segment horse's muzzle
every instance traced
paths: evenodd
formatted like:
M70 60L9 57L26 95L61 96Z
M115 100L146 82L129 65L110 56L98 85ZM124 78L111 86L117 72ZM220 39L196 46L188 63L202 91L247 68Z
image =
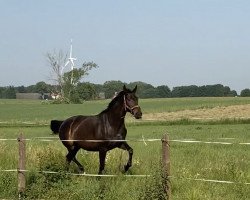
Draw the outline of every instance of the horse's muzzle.
M137 113L133 116L137 119L141 119L142 117L142 113L137 114L139 113Z
M137 108L133 110L133 114L136 119L141 119L142 117L142 113L140 107Z

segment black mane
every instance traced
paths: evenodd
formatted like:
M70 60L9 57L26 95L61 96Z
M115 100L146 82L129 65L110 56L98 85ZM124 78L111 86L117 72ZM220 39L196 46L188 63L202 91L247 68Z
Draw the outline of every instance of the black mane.
M116 103L118 101L122 98L123 98L124 95L132 91L128 90L128 91L124 92L126 91L120 91L112 100L108 105L108 107L99 114L101 114L106 112L110 110Z

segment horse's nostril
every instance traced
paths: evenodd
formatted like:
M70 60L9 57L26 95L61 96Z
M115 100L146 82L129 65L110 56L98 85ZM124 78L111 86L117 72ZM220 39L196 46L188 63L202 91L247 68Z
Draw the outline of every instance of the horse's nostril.
M141 112L137 112L135 115L135 118L138 119L142 118L142 113Z

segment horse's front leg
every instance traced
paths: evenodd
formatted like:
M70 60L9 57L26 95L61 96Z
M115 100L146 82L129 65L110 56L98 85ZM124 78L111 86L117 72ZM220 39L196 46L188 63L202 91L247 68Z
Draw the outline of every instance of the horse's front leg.
M100 149L99 152L99 173L97 174L102 174L105 166L105 162L107 151L106 149Z
M128 164L124 166L125 173L127 170L128 172L128 170L132 165L133 150L127 143L128 142L123 142L121 146L118 148L124 149L122 150L127 150L129 154L129 158L127 163Z

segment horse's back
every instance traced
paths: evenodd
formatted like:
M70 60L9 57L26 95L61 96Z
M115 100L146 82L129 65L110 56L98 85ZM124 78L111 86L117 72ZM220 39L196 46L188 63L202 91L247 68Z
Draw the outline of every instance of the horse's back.
M79 116L74 116L67 119L62 123L59 132L59 136L61 140L72 139L78 139L78 137L87 137L87 132L89 133L95 131L95 130L99 123L98 122L98 117L96 116L89 116L77 115Z
M96 151L98 150L97 146L99 146L99 143L94 144L93 142L87 142L83 140L96 140L101 139L102 131L100 120L98 116L92 115L94 116L84 116L80 115L78 116L74 116L67 119L63 122L60 128L59 132L59 136L62 141L62 142L68 149L72 147L73 146L77 146L87 150Z
M60 127L59 132L59 137L62 141L65 146L72 146L74 142L69 140L74 140L73 134L74 132L72 131L74 126L75 125L85 119L88 116L77 115L79 116L74 116L67 119L63 121L63 122Z
M92 115L94 116L88 116L84 118L78 119L80 120L75 122L72 128L74 129L74 138L77 139L97 139L98 137L98 135L101 129L100 126L100 119L96 116Z

